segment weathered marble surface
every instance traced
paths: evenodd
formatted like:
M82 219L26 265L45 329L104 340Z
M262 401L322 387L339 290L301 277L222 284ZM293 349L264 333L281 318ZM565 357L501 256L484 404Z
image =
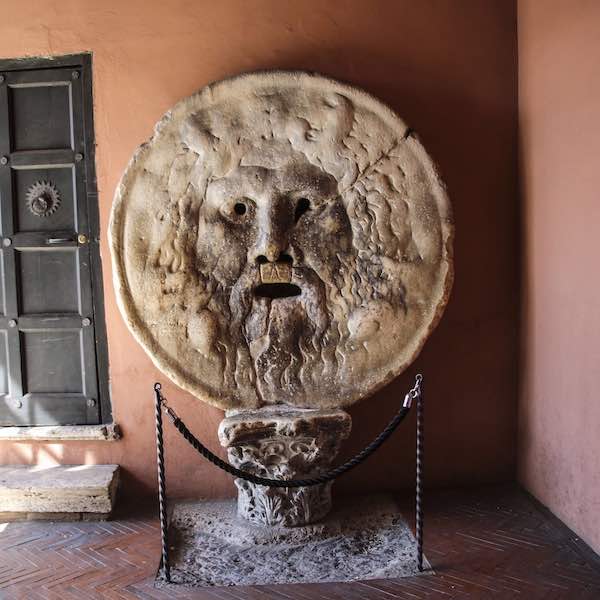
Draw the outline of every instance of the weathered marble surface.
M413 576L418 574L415 563L416 543L395 502L388 496L350 498L345 504L339 505L322 523L296 528L266 527L257 526L238 518L234 501L180 503L175 505L171 521L171 575L173 583L195 586L263 585L276 584L345 581Z
M183 388L221 408L257 407L280 403L303 407L341 407L367 396L404 370L415 358L440 317L447 300L452 280L452 222L449 201L433 164L418 139L390 109L359 89L308 73L270 72L249 74L210 85L178 104L158 122L153 138L136 151L118 187L112 213L110 232L117 296L128 325L159 368Z
M0 466L0 512L5 513L31 514L54 513L93 513L108 515L114 507L119 479L119 465L65 465L49 467L13 465Z
M298 479L311 477L327 471L336 456L344 439L348 437L351 427L351 417L343 410L323 410L295 409L287 407L267 407L256 411L229 411L219 427L219 438L222 445L227 448L229 461L234 466L255 475L275 479ZM242 479L235 479L238 490L238 515L254 523L264 525L294 527L314 522L324 517L331 509L331 482L316 486L293 488L278 488L256 485Z

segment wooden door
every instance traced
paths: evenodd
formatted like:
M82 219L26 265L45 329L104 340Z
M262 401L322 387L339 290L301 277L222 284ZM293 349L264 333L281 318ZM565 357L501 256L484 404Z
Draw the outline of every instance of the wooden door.
M90 215L90 204L96 201L93 161L85 154L93 145L91 123L86 123L85 106L91 107L91 86L84 88L84 63L74 66L0 70L0 258L0 425L43 425L96 424L102 421L99 374L105 376L98 353L103 351L104 326L97 296L101 294L96 214Z

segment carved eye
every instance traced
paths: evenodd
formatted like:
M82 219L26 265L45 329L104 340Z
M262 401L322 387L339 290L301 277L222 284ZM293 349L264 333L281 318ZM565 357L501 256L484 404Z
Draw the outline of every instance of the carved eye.
M306 198L302 198L298 199L296 206L294 217L294 221L297 223L303 214L310 210L310 201Z
M230 221L242 223L250 214L253 208L252 201L246 198L235 198L227 202L223 205L222 212Z

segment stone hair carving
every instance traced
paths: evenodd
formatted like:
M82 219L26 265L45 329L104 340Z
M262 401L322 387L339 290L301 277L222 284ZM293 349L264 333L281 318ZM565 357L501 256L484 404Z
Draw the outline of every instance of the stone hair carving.
M182 387L220 408L253 407L282 403L304 407L331 407L351 404L386 383L411 363L438 320L448 297L452 276L451 246L452 228L449 204L433 165L417 138L396 115L374 98L354 88L306 73L273 72L247 75L214 84L177 104L157 125L154 137L136 152L118 188L111 221L111 242L118 299L130 328L158 366Z

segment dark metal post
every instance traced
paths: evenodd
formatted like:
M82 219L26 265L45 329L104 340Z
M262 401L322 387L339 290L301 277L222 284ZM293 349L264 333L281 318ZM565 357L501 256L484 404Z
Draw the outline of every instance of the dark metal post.
M155 413L156 435L157 459L158 486L159 504L159 512L161 535L161 565L166 581L170 583L170 571L168 541L168 532L165 475L164 457L161 396L161 387L160 383L155 383L154 387L155 395Z
M416 437L416 531L417 553L417 565L419 573L423 571L423 484L424 466L423 462L424 456L424 404L422 384L417 396Z

